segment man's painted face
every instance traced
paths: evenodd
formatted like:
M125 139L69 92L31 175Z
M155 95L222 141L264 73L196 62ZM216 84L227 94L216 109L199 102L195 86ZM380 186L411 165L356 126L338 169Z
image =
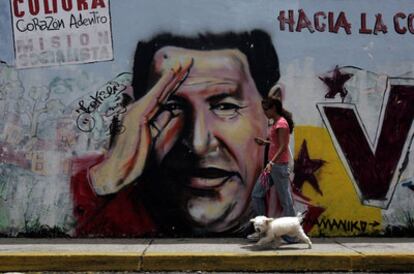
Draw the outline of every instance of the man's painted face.
M164 111L159 116L159 120L168 119L169 123L156 141L155 147L157 158L164 168L175 174L174 183L180 185L180 207L188 222L207 231L218 232L224 231L234 226L250 204L250 194L256 179L263 166L264 148L255 144L254 137L266 135L266 118L261 106L261 97L250 75L246 58L239 50L200 51L174 47L164 47L157 52L154 58L154 71L156 77L172 67L178 62L193 57L193 65L187 78L175 93L171 96L163 107Z

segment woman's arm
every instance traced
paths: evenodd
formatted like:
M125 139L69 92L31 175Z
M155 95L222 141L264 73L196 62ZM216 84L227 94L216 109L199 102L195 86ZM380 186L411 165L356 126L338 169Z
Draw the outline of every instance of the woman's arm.
M277 128L276 130L276 134L280 145L274 156L270 160L266 167L266 170L270 171L271 170L271 166L273 165L280 155L286 148L287 150L288 142L287 142L289 135L289 129L287 128Z
M288 140L289 130L286 128L279 128L277 129L276 130L276 134L280 145L279 148L273 157L273 158L269 161L274 163L278 158L281 153L286 149L287 149L288 142L285 140Z
M270 144L270 141L264 139L260 137L255 137L254 139L257 144L262 145Z

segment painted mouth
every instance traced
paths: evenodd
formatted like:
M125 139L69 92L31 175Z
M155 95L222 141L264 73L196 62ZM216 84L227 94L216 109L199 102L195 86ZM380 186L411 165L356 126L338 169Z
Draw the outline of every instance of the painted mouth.
M197 177L211 179L219 178L224 177L228 177L232 176L236 174L236 172L230 172L222 169L216 168L200 168L191 173L192 177Z
M207 190L218 188L225 184L230 178L237 175L237 172L230 172L222 169L214 168L201 168L194 170L191 174L190 183L188 187L196 189Z

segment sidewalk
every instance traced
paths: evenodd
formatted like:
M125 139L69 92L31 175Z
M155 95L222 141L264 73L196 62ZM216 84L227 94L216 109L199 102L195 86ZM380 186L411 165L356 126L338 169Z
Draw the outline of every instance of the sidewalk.
M414 271L414 238L313 238L314 245L312 249L307 249L305 244L284 245L278 250L269 249L259 250L245 239L235 238L145 239L25 239L1 238L0 243L0 271L150 271L183 271L187 270L216 271L408 271Z

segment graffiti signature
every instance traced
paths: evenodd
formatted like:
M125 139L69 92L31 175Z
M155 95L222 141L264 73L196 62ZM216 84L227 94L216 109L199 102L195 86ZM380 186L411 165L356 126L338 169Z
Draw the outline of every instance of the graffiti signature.
M81 99L78 103L80 107L75 111L79 113L82 111L90 114L94 112L101 106L104 101L112 97L115 97L115 100L119 100L122 97L119 97L121 94L127 87L114 81L110 81L106 87L105 89L96 91L95 96L90 95L89 97L93 100L87 105L85 105L85 101Z
M109 127L109 131L108 135L113 136L115 136L124 132L126 128L125 127L121 122L117 115L115 115L112 120L112 122Z
M93 100L86 102L83 100L78 101L78 107L76 111L79 115L76 122L78 129L84 132L91 132L94 128L96 123L95 119L93 115L99 108L103 104L108 101L115 102L117 104L107 107L104 113L105 117L109 117L114 115L118 115L126 112L126 107L122 104L123 99L122 92L128 87L115 81L110 81L104 88L99 90L93 95L88 96Z
M91 132L95 126L96 121L95 120L95 119L91 114L87 113L83 113L79 115L76 122L78 129L82 131L83 132Z
M127 108L123 105L122 100L120 103L119 101L116 105L109 107L108 108L105 112L105 117L108 117L116 115L117 116L126 112L127 110Z

